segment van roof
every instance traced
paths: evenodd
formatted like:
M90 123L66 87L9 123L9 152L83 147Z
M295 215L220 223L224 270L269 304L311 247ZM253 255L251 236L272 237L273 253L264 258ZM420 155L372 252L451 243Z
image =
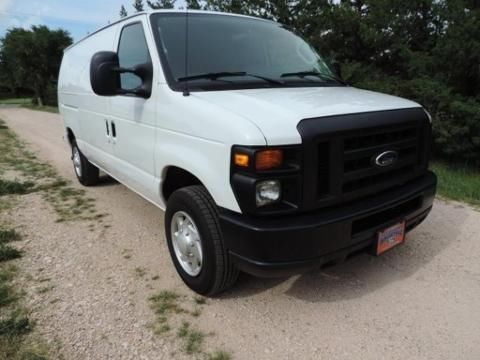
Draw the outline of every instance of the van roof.
M257 17L238 14L221 12L216 11L196 10L187 9L183 10L171 9L164 9L162 10L149 10L136 13L120 19L116 21L104 26L93 32L89 34L73 44L66 48L64 51L65 52L74 47L81 42L98 33L103 30L115 25L123 22L132 18L157 13L187 13L191 14L193 13L210 14L230 16L238 17L242 17L260 20L267 21L271 21L269 20Z

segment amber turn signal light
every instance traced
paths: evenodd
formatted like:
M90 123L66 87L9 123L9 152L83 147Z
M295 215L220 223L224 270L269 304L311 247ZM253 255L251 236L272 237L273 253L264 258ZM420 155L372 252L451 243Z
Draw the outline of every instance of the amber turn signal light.
M236 166L241 167L248 167L249 165L249 155L245 154L238 153L234 155L234 162Z
M264 150L256 153L256 157L255 166L256 170L267 170L277 168L283 165L283 150Z

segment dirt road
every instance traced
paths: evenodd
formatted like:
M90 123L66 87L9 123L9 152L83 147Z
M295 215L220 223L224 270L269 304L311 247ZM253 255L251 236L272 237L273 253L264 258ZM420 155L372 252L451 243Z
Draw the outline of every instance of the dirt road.
M197 322L201 330L216 332L207 341L207 347L228 349L238 359L480 359L480 213L462 204L437 201L430 217L422 226L409 235L406 244L379 258L362 255L335 267L285 279L258 279L244 275L233 290L218 299L209 300ZM48 338L58 340L66 359L158 359L181 358L185 357L170 338L154 335L149 326L155 317L149 307L148 297L162 289L172 289L191 296L174 271L165 242L162 212L120 184L108 181L100 186L87 189L88 195L95 198L99 210L109 214L106 220L111 227L91 232L83 223L56 224L50 208L36 195L14 215L29 239L24 245L27 255L21 263L26 272L50 278L53 288L45 295L33 297L31 306L43 332ZM62 138L63 132L60 116L23 109L0 109L0 116L31 148L40 158L53 164L63 177L74 180L68 149ZM143 269L146 275L139 276L138 269ZM159 280L150 280L158 274Z

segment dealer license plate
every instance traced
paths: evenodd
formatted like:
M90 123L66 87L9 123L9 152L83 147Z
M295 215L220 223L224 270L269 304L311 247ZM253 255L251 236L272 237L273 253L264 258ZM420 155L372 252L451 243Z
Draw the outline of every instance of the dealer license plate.
M405 231L406 225L405 221L394 225L382 231L378 231L377 250L377 255L380 255L394 247L404 242L405 240Z

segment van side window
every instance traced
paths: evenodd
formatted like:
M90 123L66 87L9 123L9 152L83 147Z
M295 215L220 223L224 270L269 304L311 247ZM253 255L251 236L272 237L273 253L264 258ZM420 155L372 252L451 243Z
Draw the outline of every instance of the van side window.
M119 43L118 52L120 67L130 68L140 64L152 62L149 54L142 23L133 23L135 24L125 26L122 30ZM128 73L126 74L121 74L121 88L126 90L138 88L142 83L140 78L133 74Z

